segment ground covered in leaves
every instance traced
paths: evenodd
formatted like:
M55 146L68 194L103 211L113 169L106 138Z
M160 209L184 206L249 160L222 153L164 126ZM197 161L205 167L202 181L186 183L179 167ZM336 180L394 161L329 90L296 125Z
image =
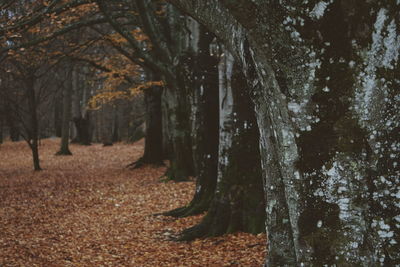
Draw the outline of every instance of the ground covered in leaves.
M170 239L182 230L199 222L201 216L179 219L154 215L186 204L190 201L194 188L194 182L175 183L159 181L165 171L164 167L147 167L140 169L130 170L123 167L139 158L143 150L143 141L131 145L119 144L109 147L103 147L97 144L90 146L71 145L72 156L54 156L59 146L59 139L41 140L40 151L43 171L33 173L30 151L25 142L9 143L0 144L0 266L154 266L261 266L265 256L265 234L256 236L240 233L214 238L201 239L190 242L175 242Z

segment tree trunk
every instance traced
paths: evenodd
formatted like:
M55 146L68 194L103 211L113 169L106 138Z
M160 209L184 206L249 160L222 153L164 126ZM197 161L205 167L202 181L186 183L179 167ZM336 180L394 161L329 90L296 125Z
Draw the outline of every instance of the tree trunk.
M27 86L26 90L27 96L29 115L30 129L28 129L28 139L27 141L31 149L34 168L35 172L41 170L40 163L38 147L38 130L39 128L37 114L37 108L35 92L35 88L34 87L35 83L35 79L36 78L32 77L28 79L26 84Z
M168 116L168 104L166 94L167 96L167 89L163 89L161 95L161 103L162 123L162 142L163 158L165 159L169 159L173 149L172 148L172 144L170 135L169 130L170 128Z
M186 93L184 86L173 86L166 88L166 94L165 94L168 107L167 107L169 134L171 141L173 151L169 154L170 164L166 174L167 178L174 181L184 181L194 174L193 171L193 163L191 147L190 129L189 114L190 114L188 102L188 96L184 93Z
M55 100L54 111L54 122L55 132L55 136L60 137L62 136L62 109L59 107L62 107L62 101L59 100L59 98L58 96Z
M118 112L118 107L116 106L114 106L113 113L113 123L112 121L113 126L112 131L112 141L113 143L122 141L121 140L119 131Z
M13 114L14 111L7 105L6 104L5 109L7 111L5 114L5 121L8 127L9 131L10 138L12 142L15 142L20 140L21 132L20 134L20 129L18 125L18 122L16 118L15 114Z
M101 107L101 122L100 126L101 136L101 141L103 144L103 146L112 146L113 144L112 140L113 120L113 107L111 103L103 103Z
M80 82L79 77L79 73L77 70L78 66L75 66L72 73L72 86L71 107L71 116L73 123L72 122L72 127L70 129L71 135L71 143L81 143L82 141L80 138L79 131L75 122L75 120L79 120L82 119L81 104L82 98Z
M70 130L71 112L71 106L73 87L75 87L76 71L75 67L71 65L71 83L66 86L64 86L63 91L63 102L62 125L62 130L60 150L55 154L57 155L72 155L72 154L69 149Z
M218 154L219 130L218 84L217 67L218 63L216 57L210 55L210 44L214 36L203 27L196 22L192 20L190 24L191 33L194 44L193 46L193 63L191 67L193 72L191 81L194 89L192 93L192 147L196 180L196 189L192 201L186 206L164 213L164 215L179 217L189 216L201 213L208 209L213 198L216 186L217 176Z
M145 144L144 153L142 158L135 163L135 167L139 167L145 164L149 164L162 165L164 157L163 150L162 118L161 103L161 96L163 88L158 86L154 86L145 90L144 94L146 110L146 123Z
M399 140L399 91L394 88L399 88L399 49L397 4L393 2L344 1L299 3L295 2L275 3L265 0L259 0L246 5L229 1L196 2L192 1L173 1L212 29L223 39L243 65L246 76L253 88L260 134L260 142L267 200L268 257L265 266L394 266L399 261L398 226L397 186L400 173L398 146Z
M259 233L264 231L264 223L265 219L263 187L258 142L259 138L253 106L248 92L246 80L238 66L233 64L233 58L227 51L219 66L220 80L220 126L219 149L218 176L215 195L208 212L200 224L182 232L181 240L189 240L199 237L220 235L237 231L241 231L253 233Z
M75 117L73 120L77 132L76 141L78 142L82 145L91 145L90 129L90 125L89 112L86 112L86 115L83 117Z

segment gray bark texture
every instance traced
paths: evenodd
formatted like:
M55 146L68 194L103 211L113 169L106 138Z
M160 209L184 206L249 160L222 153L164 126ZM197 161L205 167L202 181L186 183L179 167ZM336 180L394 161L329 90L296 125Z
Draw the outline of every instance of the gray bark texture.
M260 157L258 146L258 132L253 105L249 96L246 80L230 54L226 52L222 57L219 66L219 101L220 127L218 160L218 171L216 188L214 196L207 214L199 224L182 232L181 240L187 240L200 237L221 235L238 231L257 233L263 232L265 216Z
M400 83L398 58L400 45L399 30L398 2L356 1L335 0L331 1L272 1L268 0L244 1L195 1L169 0L175 5L205 25L221 39L241 64L251 89L260 131L260 142L266 199L268 246L267 266L394 266L399 263L398 235L399 231L399 145Z
M191 125L191 139L194 164L194 171L196 178L196 189L192 200L187 206L176 209L164 214L178 217L182 217L202 213L208 209L213 198L216 186L217 176L219 127L218 120L218 98L218 77L217 73L218 57L210 54L210 45L215 36L191 18L187 18L187 23L190 33L187 38L187 43L190 48L188 58L190 58L189 69L190 75L188 80L192 89L189 93L190 97L191 115L190 119Z

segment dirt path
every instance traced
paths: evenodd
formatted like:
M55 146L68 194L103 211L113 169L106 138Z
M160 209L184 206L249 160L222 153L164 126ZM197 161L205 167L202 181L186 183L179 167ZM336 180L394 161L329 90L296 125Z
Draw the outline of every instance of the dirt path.
M194 187L194 182L178 183L160 183L159 178L165 172L165 168L145 168L133 171L122 168L141 156L143 148L143 141L132 145L120 144L109 147L94 145L88 147L71 145L72 156L54 156L60 140L43 140L40 148L43 171L33 172L29 150L24 142L12 143L8 142L0 146L0 266L152 266L261 266L265 253L265 235L254 236L246 234L239 234L200 240L188 243L179 243L168 240L171 236L199 221L201 216L176 220L172 218L161 216L153 216L154 213L165 211L187 204L191 198Z

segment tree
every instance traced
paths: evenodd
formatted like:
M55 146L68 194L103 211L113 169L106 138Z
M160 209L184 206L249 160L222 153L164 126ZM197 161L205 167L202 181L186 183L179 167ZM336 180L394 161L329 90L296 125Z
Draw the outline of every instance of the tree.
M145 149L142 157L138 161L134 163L135 167L136 168L146 164L152 164L159 165L163 164L164 155L163 153L162 130L161 96L162 90L162 86L154 85L144 90L144 94L146 109L146 116ZM150 78L150 80L157 80L159 79L154 79Z
M162 77L166 87L163 97L167 111L167 124L169 127L168 131L172 146L169 147L170 165L167 172L169 179L179 181L186 180L189 176L193 175L193 163L191 147L189 114L190 114L188 99L189 88L186 82L184 64L178 64L172 60L184 63L186 47L184 46L185 36L184 27L180 24L181 20L180 15L172 7L168 7L168 16L156 16L157 9L162 13L167 11L165 5L161 3L159 8L150 1L136 1L126 6L133 7L135 11L139 11L139 19L128 17L135 25L140 25L140 28L131 30L125 26L122 22L115 19L110 6L103 1L97 1L100 9L110 24L127 42L132 52L120 49L121 52L138 64L148 69L154 73L159 73ZM170 39L174 44L166 42Z
M205 28L192 19L188 18L188 25L192 38L190 55L191 61L189 65L192 72L190 79L193 88L191 92L191 101L192 113L191 117L192 123L192 147L196 179L196 189L192 201L186 206L164 213L166 215L181 217L198 214L208 210L214 195L217 183L218 167L219 127L219 121L218 58L218 54L212 55L210 52L213 46L212 42L216 37Z
M70 126L71 114L72 91L74 90L73 87L76 87L76 71L73 66L69 66L70 69L69 74L70 81L67 85L63 87L63 101L62 124L61 143L60 150L55 155L72 155L69 149Z
M219 64L219 89L220 95L219 99L220 113L219 129L218 174L215 193L208 212L200 224L183 231L181 239L188 240L199 237L220 235L238 231L257 233L263 232L265 216L264 205L265 207L262 185L260 154L257 148L258 142L258 129L256 123L253 104L250 99L246 81L238 65L234 64L233 57L226 51Z
M394 120L398 113L398 102L394 91L398 56L396 3L343 2L273 3L269 1L240 2L226 1L201 2L170 0L175 4L193 16L221 38L241 63L248 82L251 86L260 132L260 143L267 201L268 266L341 264L363 265L393 264L399 258L395 233L396 226L395 203L396 180L399 175L399 167L394 163L397 157L394 134L398 127ZM389 163L381 164L391 156Z

